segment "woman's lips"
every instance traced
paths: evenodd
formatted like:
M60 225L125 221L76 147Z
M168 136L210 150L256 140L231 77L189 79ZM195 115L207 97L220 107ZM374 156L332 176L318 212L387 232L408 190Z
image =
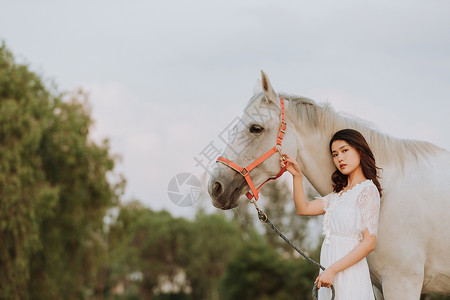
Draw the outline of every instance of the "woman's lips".
M342 169L345 168L346 164L340 164L340 168Z

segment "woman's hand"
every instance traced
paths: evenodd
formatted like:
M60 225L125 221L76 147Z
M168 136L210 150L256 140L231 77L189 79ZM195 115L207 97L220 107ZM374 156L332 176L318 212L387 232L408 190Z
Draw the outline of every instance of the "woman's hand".
M334 280L334 278L336 274L332 269L328 268L321 273L319 275L316 279L314 284L317 283L318 283L317 288L319 289L322 287L327 287L327 288L331 287L332 284Z
M282 155L286 158L280 157L281 168L282 167L286 166L286 170L288 171L294 176L300 175L301 177L302 173L301 170L297 162L288 155L287 154L284 154Z

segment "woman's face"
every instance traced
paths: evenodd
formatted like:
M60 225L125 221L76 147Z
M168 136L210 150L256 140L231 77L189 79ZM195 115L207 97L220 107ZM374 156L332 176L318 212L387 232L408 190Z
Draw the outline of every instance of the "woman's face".
M342 140L337 140L332 143L331 152L332 157L335 165L340 172L345 175L351 174L355 170L360 167L360 155L358 151L353 147L349 145L346 141Z

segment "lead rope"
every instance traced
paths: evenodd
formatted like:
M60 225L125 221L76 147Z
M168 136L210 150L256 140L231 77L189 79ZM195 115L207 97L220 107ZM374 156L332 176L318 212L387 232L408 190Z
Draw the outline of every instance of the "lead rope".
M277 234L293 248L308 261L319 267L321 268L319 269L325 270L325 268L319 263L310 258L301 250L293 244L292 243L284 234L280 232L276 226L271 222L265 213L261 210L259 208L257 205L255 200L254 199L249 202L253 203L258 213L258 217L261 222L265 223L271 227ZM318 298L318 294L317 283L315 283L312 290L312 298L313 300L317 300ZM331 300L335 300L335 290L333 285L331 285L332 296Z

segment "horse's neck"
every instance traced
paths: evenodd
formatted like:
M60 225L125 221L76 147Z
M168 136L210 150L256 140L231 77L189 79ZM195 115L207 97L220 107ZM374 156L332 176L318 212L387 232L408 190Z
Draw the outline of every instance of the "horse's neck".
M297 160L305 176L315 189L322 195L326 195L332 191L332 186L331 175L335 168L330 156L328 149L329 145L329 141L318 133L316 134L303 134L299 131L297 131Z

